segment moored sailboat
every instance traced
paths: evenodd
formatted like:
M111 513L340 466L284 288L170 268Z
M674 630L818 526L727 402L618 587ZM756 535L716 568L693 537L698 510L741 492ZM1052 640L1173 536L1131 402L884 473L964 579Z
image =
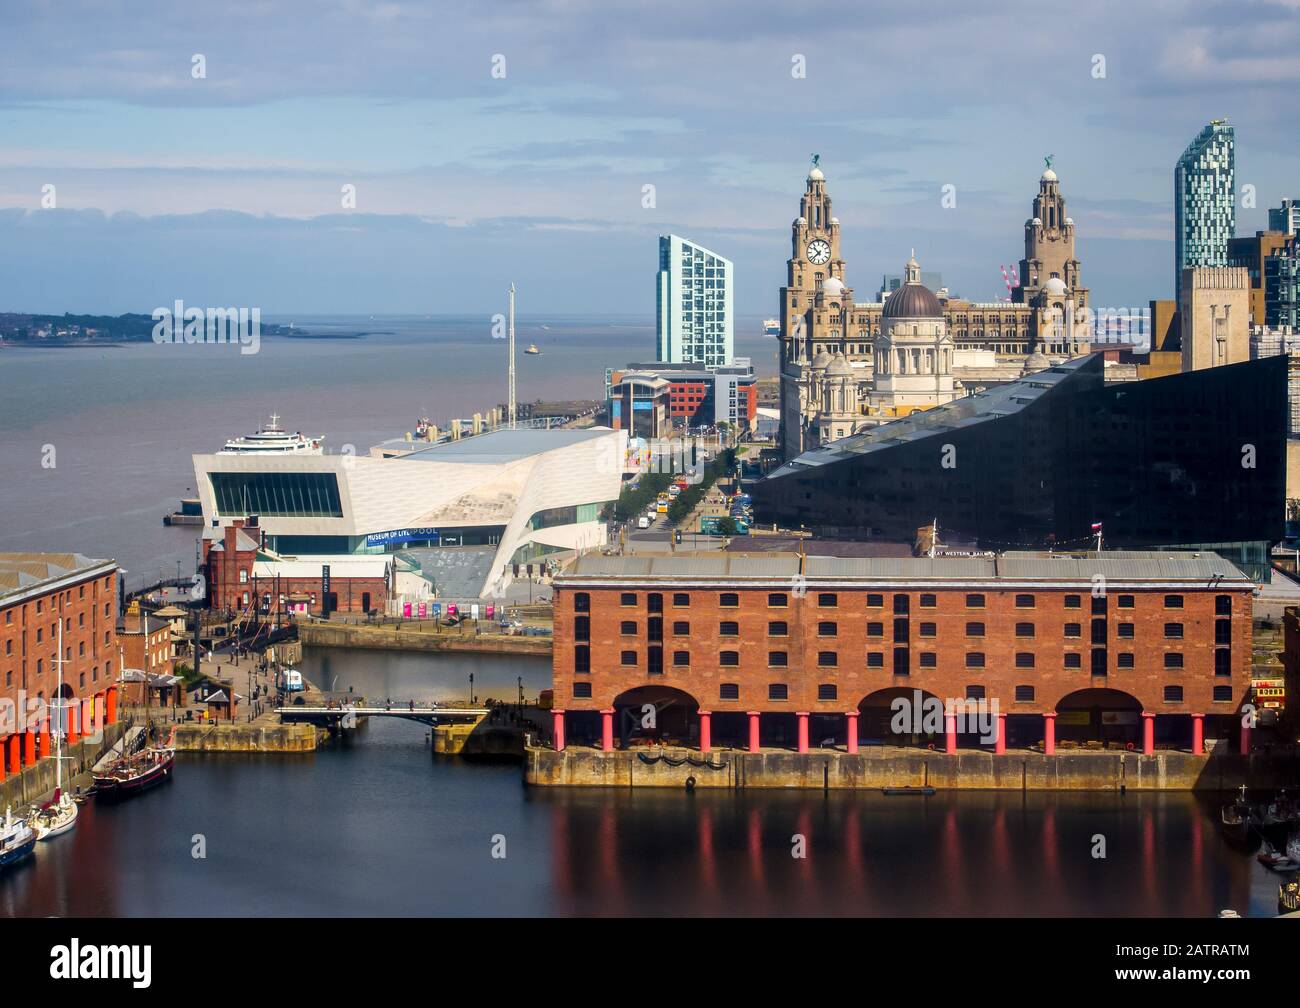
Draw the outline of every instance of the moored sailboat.
M67 728L66 721L68 710L62 695L62 670L64 662L62 636L63 623L60 619L58 637L58 657L56 661L59 671L57 696L58 714L51 726L57 742L55 757L56 785L53 799L34 811L28 821L38 840L46 842L71 831L75 826L79 811L78 806L69 794L63 789L61 771L63 756L62 747Z
M142 751L116 760L106 768L93 774L94 792L97 799L118 800L137 794L169 779L174 768L175 754L174 741L176 729L174 727L166 743L146 746Z

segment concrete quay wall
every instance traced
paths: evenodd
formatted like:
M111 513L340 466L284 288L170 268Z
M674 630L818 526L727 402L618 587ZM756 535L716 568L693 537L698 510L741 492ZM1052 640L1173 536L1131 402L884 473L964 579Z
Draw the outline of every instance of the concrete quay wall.
M361 624L333 624L314 622L299 625L299 639L303 645L365 649L443 652L469 652L499 654L522 654L550 656L553 650L550 637L530 637L495 634L473 635L398 629L390 626L369 626Z
M176 746L178 752L234 752L289 753L312 752L316 749L321 731L311 724L182 724L177 727Z
M1128 790L1231 790L1245 784L1253 788L1294 786L1298 770L1296 758L1218 754L1200 757L1180 752L1158 752L1151 756L1129 753L1060 753L1050 756L1029 752L1000 755L976 750L954 754L894 749L849 754L831 751L804 754L782 751L750 752L726 750L703 754L693 750L659 750L645 753L648 758L667 756L649 764L636 752L610 752L572 747L560 752L530 745L525 752L524 781L533 786L686 788L691 777L696 788L876 789L887 787L931 787L943 790L1103 791Z

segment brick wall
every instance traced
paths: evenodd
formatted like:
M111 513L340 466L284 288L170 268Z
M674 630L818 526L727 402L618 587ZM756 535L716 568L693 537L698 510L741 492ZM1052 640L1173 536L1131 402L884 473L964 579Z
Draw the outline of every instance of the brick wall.
M869 694L893 687L920 689L947 699L966 697L968 686L979 686L1008 714L1052 711L1060 700L1076 690L1103 687L1131 694L1147 712L1229 714L1236 712L1249 687L1252 597L1248 589L1210 590L1197 583L1182 590L1127 590L1113 585L1098 614L1087 590L1047 588L1010 590L981 587L897 591L887 587L809 588L801 599L787 589L742 586L718 588L633 584L618 588L555 586L554 690L556 707L578 710L607 708L624 691L646 685L672 686L691 694L706 711L852 711ZM663 673L649 675L648 620L663 618ZM575 673L576 620L589 617L590 673ZM1105 652L1105 676L1092 675L1093 621ZM909 675L894 675L895 648L904 649ZM1215 645L1217 620L1227 620L1229 645ZM788 700L769 700L770 684L786 684ZM723 683L739 685L739 699L721 699ZM574 683L591 683L591 698L574 697ZM589 596L590 613L574 612L578 593ZM649 611L651 591L662 596L662 614ZM1216 676L1215 650L1227 650L1229 659ZM1182 624L1182 638L1165 637L1165 624ZM1165 700L1165 686L1182 687L1182 700ZM1015 700L1017 686L1033 686L1033 699ZM835 699L818 699L820 685L835 686ZM1182 655L1182 668L1166 667L1166 654ZM1226 597L1230 615L1215 615L1219 596ZM983 654L983 668L967 666L969 654ZM1182 609L1166 607L1166 595L1181 596ZM1228 700L1215 700L1214 687L1228 687ZM1032 656L1032 667L1017 667L1017 655ZM968 633L968 624L983 624L983 637ZM689 654L687 666L673 663L678 651ZM723 593L735 594L738 605L723 605ZM983 595L983 606L968 604L967 595ZM1032 596L1033 606L1017 605L1017 595ZM1066 636L1066 624L1078 624L1078 636ZM1078 655L1079 668L1067 667L1067 655ZM1132 667L1121 667L1121 654L1132 654ZM785 652L785 668L772 659L775 652ZM1121 624L1132 625L1132 637L1121 636ZM922 655L933 655L934 667L924 667ZM879 665L868 664L868 654L879 655ZM837 663L823 666L823 652Z

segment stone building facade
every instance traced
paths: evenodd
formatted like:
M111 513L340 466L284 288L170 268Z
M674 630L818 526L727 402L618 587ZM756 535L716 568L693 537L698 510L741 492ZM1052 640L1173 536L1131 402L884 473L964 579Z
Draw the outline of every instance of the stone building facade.
M1075 224L1067 214L1057 175L1049 168L1041 177L1033 215L1025 224L1025 257L1021 262L1022 281L1009 302L978 303L931 292L919 282L919 267L909 266L910 286L926 290L939 306L938 315L908 321L925 324L926 333L888 325L890 298L882 302L856 302L841 252L841 230L821 168L815 167L808 174L798 216L792 224L786 282L780 292L780 332L781 444L785 459L918 408L934 406L955 396L1019 378L1024 372L1088 352L1090 335L1086 317L1088 290L1081 286L1079 261L1075 255ZM882 388L877 387L875 367L883 358L897 364ZM936 371L922 371L926 356L933 355ZM896 330L890 359L890 329Z

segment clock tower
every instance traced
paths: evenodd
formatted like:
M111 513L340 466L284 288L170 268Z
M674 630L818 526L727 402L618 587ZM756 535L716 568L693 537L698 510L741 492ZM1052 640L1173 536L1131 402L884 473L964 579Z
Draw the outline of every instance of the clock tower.
M809 171L798 217L792 222L792 250L787 265L787 283L781 288L780 335L782 450L787 459L821 443L814 420L821 394L820 384L826 364L818 368L815 364L845 352L848 311L853 305L853 296L844 279L844 262L840 255L840 224L833 215L824 175L815 162Z

